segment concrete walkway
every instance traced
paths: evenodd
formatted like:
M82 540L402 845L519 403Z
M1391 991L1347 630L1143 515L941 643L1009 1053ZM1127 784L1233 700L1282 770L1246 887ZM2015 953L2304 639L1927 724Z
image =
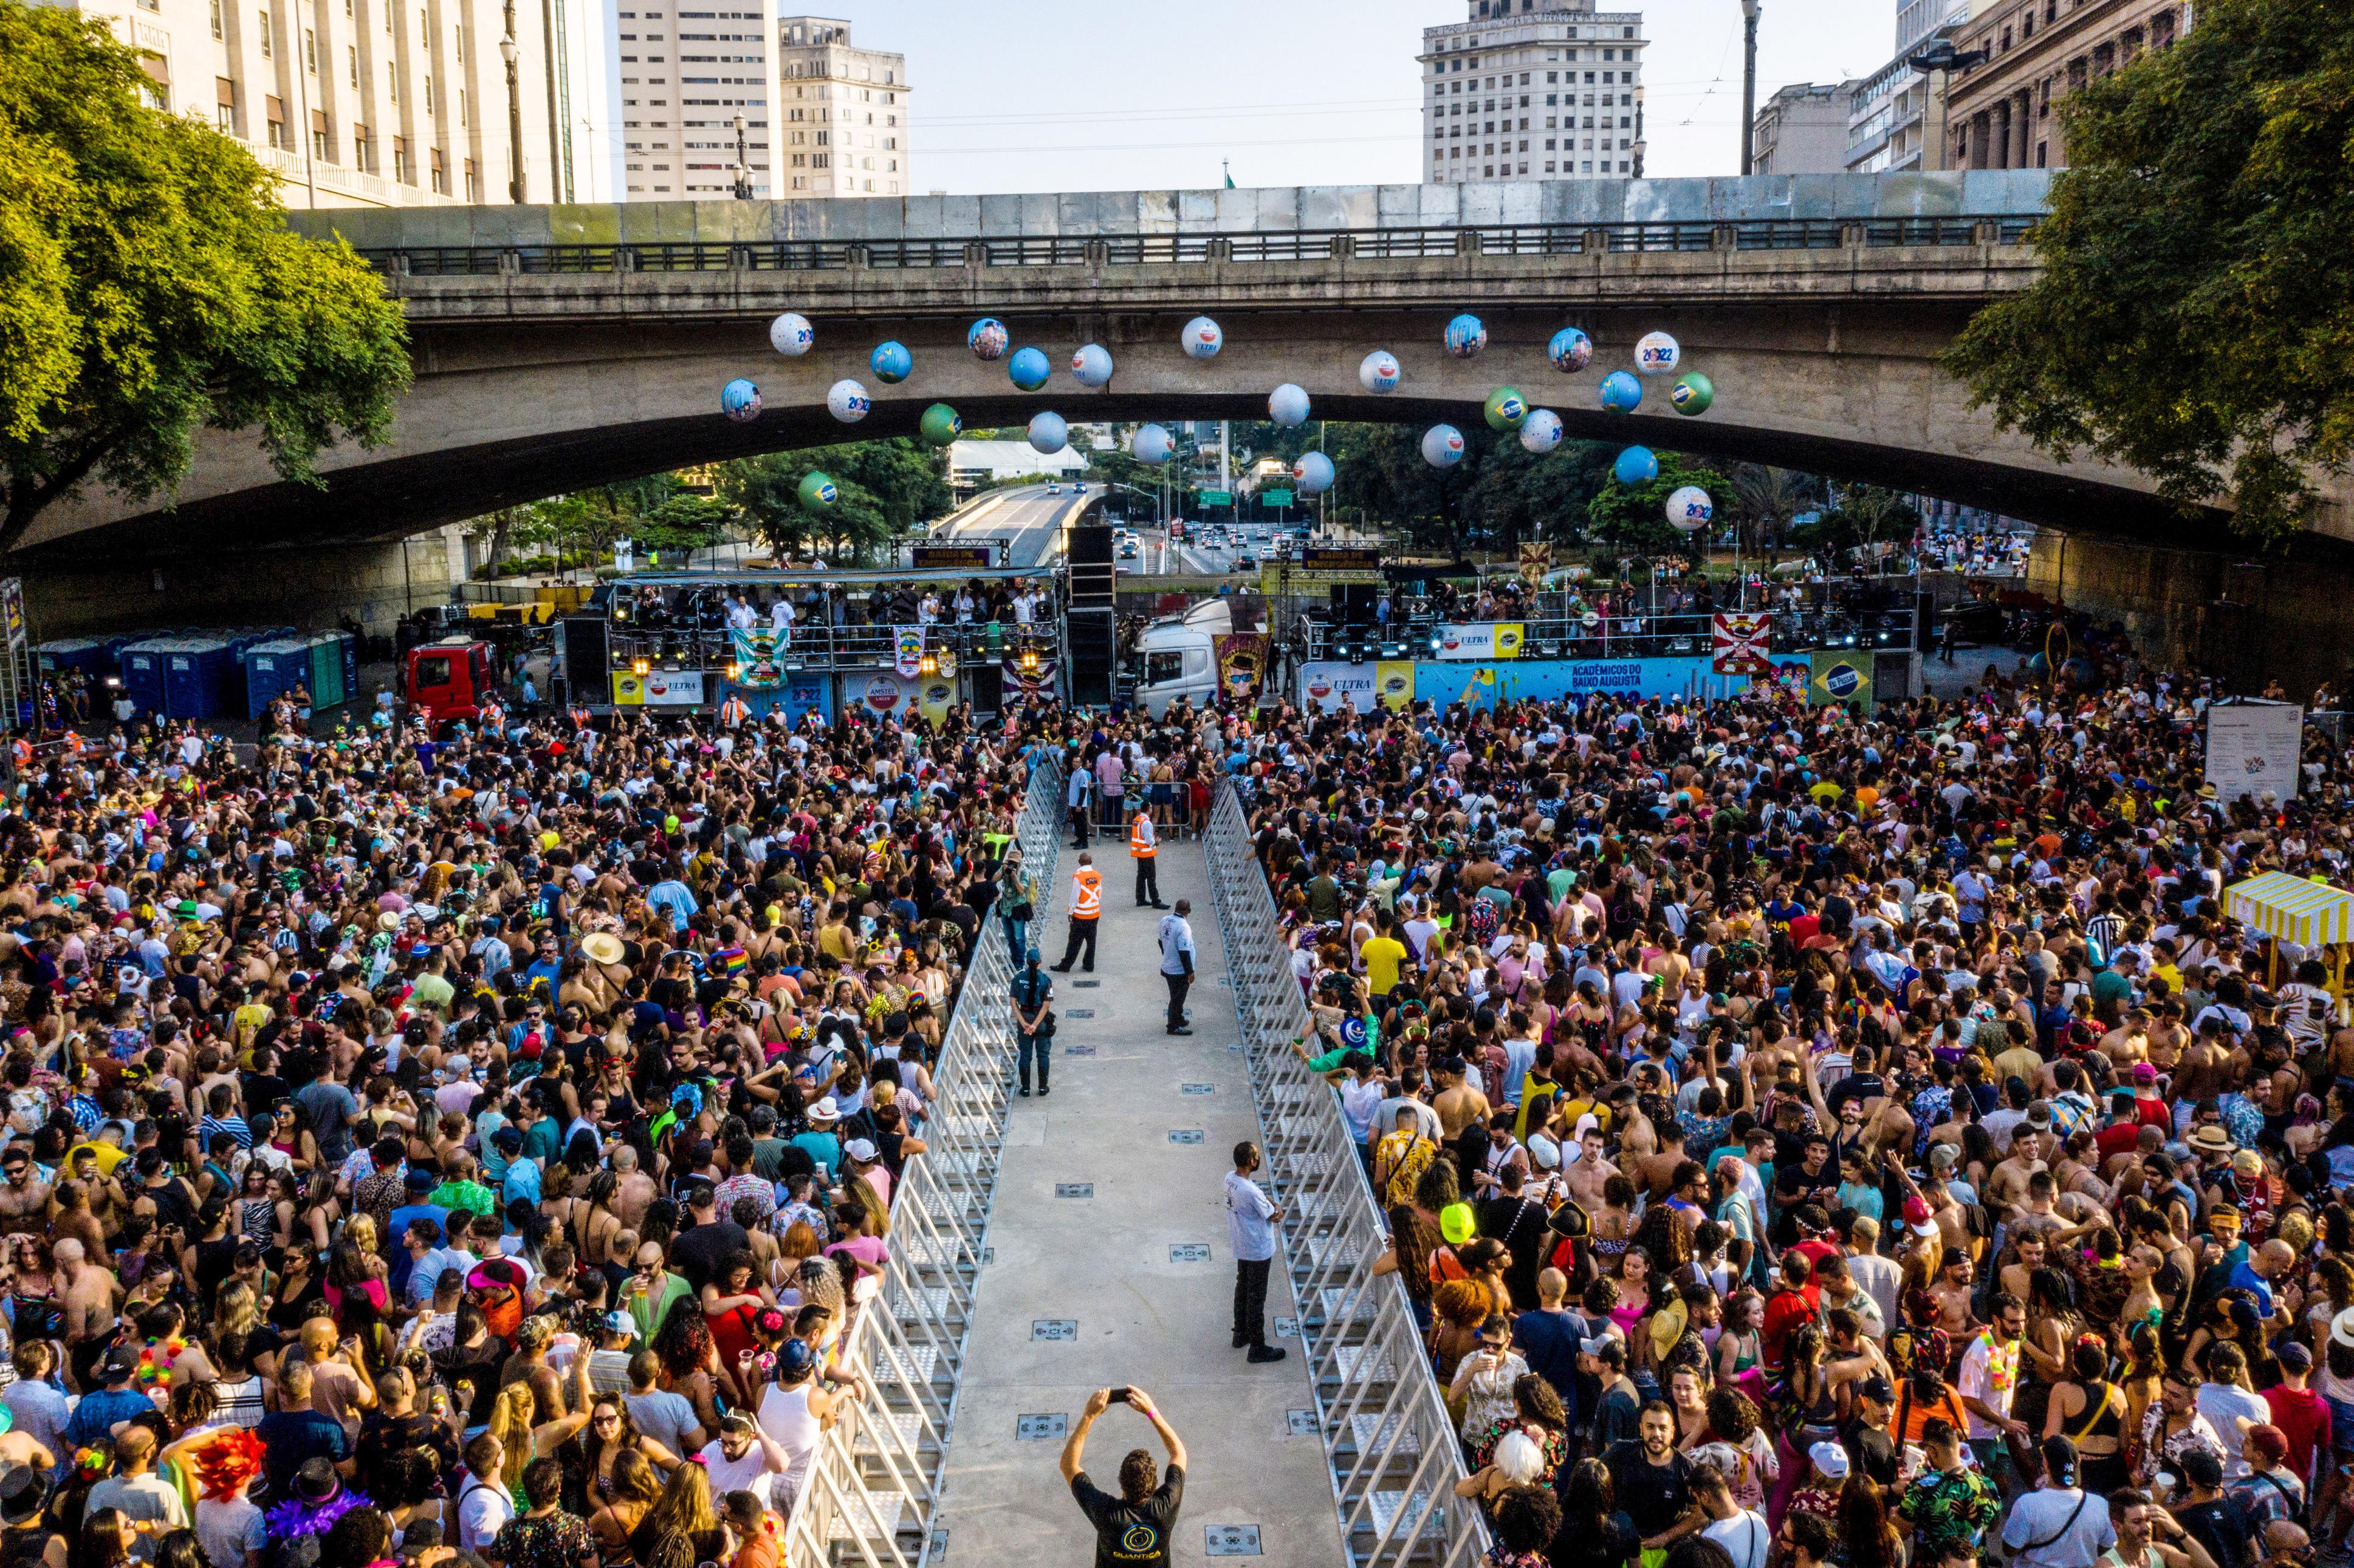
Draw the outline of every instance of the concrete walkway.
M1050 1098L1014 1100L961 1391L946 1466L948 1563L1054 1568L1092 1561L1092 1535L1056 1468L1066 1432L1095 1389L1130 1383L1146 1389L1191 1450L1184 1502L1172 1542L1175 1562L1256 1555L1264 1563L1328 1566L1343 1560L1325 1453L1318 1437L1298 1335L1269 1338L1291 1352L1284 1362L1253 1367L1230 1343L1234 1269L1221 1186L1237 1140L1260 1140L1225 966L1200 844L1164 842L1159 859L1162 899L1193 901L1199 978L1189 1001L1194 1035L1167 1036L1156 938L1161 912L1134 906L1134 876L1123 839L1092 845L1106 893L1096 974L1053 975L1060 1021ZM1091 1429L1084 1463L1096 1484L1115 1493L1121 1457L1140 1446L1162 1460L1160 1440L1143 1419L1115 1405ZM1067 842L1039 945L1048 965L1061 959L1073 855ZM1270 1278L1268 1313L1288 1330L1296 1310L1280 1259Z

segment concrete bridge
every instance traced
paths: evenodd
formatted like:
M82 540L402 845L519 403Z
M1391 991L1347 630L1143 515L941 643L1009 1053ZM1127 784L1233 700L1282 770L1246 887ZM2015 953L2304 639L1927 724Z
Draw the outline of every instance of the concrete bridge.
M1911 176L1143 193L852 202L345 211L298 215L299 228L341 233L379 267L411 323L419 375L387 448L329 453L324 491L279 483L247 435L207 434L175 511L94 492L41 519L22 551L49 565L252 546L395 538L565 488L766 450L912 431L924 406L948 401L971 428L1019 424L1046 407L1081 419L1262 418L1267 391L1288 380L1310 391L1318 418L1464 423L1501 383L1561 413L1573 436L1626 440L1925 490L2064 527L2142 530L2179 525L2138 475L2091 463L2059 466L1974 413L1935 360L1973 310L2034 276L2025 234L2044 203L2046 175L2013 170ZM1688 420L1666 408L1661 384L1633 417L1600 413L1596 386L1652 329L1671 330L1718 390L1712 412ZM1055 376L1034 394L964 348L967 323L985 313L1047 353ZM787 308L813 319L819 344L797 361L770 351L764 323ZM876 402L864 424L838 425L822 408L825 388L845 376L864 381ZM1595 364L1575 377L1555 371L1543 348L1564 323L1593 334ZM1491 346L1468 362L1442 351L1443 322L1465 309L1489 323ZM1119 368L1109 387L1090 391L1067 376L1070 351L1090 340L1109 347ZM737 375L761 385L768 412L750 426L720 418L717 389ZM1204 312L1225 326L1225 352L1204 363L1182 355L1179 324ZM1376 347L1401 358L1405 385L1386 398L1363 393L1355 368ZM894 388L868 373L870 348L889 337L914 350L915 374Z

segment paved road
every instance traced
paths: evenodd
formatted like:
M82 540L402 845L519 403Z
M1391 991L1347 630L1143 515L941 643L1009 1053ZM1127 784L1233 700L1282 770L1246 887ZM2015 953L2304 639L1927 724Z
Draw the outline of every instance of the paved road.
M1234 998L1200 842L1164 838L1159 861L1162 897L1192 899L1200 982L1191 994L1192 1036L1164 1033L1167 991L1158 973L1158 911L1135 906L1133 867L1116 828L1092 845L1105 885L1097 972L1051 975L1059 1019L1049 1098L1014 1099L987 1241L995 1257L982 1271L947 1466L949 1563L1051 1568L1088 1562L1091 1532L1056 1470L1065 1434L1096 1388L1133 1383L1151 1394L1191 1451L1183 1506L1171 1542L1177 1564L1200 1563L1220 1527L1256 1527L1267 1568L1320 1568L1344 1561L1304 1356L1296 1335L1274 1340L1290 1352L1281 1363L1253 1365L1229 1342L1235 1275L1221 1188L1235 1142L1262 1137L1238 1038ZM1129 1409L1114 1405L1092 1430L1083 1459L1092 1480L1115 1491L1121 1457L1133 1447L1164 1457L1150 1427ZM1049 964L1062 959L1073 853L1066 848L1035 938ZM1269 1278L1268 1330L1297 1314L1285 1266ZM1295 1412L1310 1435L1292 1436Z
M1011 541L1009 567L1043 568L1062 558L1064 527L1092 497L1077 496L1066 485L1059 495L1049 495L1044 484L991 493L958 514L952 524L936 536L942 544L963 538L1003 538Z

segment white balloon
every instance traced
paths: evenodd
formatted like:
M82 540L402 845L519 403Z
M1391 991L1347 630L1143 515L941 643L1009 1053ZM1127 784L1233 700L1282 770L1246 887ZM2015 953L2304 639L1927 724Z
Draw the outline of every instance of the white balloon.
M1459 430L1451 425L1440 424L1429 429L1423 439L1421 448L1425 459L1434 466L1444 468L1452 466L1460 461L1465 450L1464 438Z
M1670 496L1666 504L1667 520L1676 528L1688 533L1700 531L1709 526L1713 517L1713 502L1708 492L1700 487L1688 485L1678 489Z
M1217 323L1206 316L1198 316L1188 323L1182 331L1182 341L1185 352L1193 358L1204 360L1216 356L1223 345L1223 333Z
M1271 394L1268 400L1269 417L1279 427L1295 428L1305 423L1310 416L1310 401L1306 391L1295 384L1287 383L1278 387Z
M1385 351L1375 351L1365 357L1359 369L1359 380L1365 390L1379 396L1394 391L1402 381L1402 367L1394 355Z
M1546 453L1555 449L1563 440L1564 427L1558 415L1551 409L1538 408L1530 412L1520 428L1519 438L1525 450L1537 454Z
M1139 428L1131 436L1130 452L1137 461L1154 466L1166 462L1172 454L1173 444L1169 432L1158 424L1147 424Z
M1043 411L1033 418L1028 429L1028 442L1040 453L1052 454L1063 450L1067 444L1067 425L1062 417L1050 411Z
M1335 474L1334 465L1327 455L1320 451L1309 451L1295 461L1291 471L1299 494L1311 496L1321 493L1331 486Z
M1097 344L1089 344L1077 350L1072 358L1072 373L1080 383L1090 387L1101 387L1108 384L1114 373L1114 360L1108 350Z
M1639 340L1636 351L1638 369L1645 376L1671 375L1681 363L1681 348L1675 338L1664 332L1652 332Z
M827 395L827 407L832 417L842 423L855 423L864 419L871 410L871 398L865 387L855 379L843 379L834 384Z
M784 355L798 357L807 353L814 344L813 323L799 313L788 312L778 316L772 321L769 330L769 339L775 351Z

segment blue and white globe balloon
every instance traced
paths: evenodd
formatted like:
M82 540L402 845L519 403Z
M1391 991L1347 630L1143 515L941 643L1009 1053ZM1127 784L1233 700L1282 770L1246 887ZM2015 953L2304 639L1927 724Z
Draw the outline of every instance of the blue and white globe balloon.
M1319 451L1305 452L1293 465L1292 472L1297 491L1303 495L1311 496L1322 493L1331 486L1335 476L1334 465L1325 453Z
M1139 461L1155 466L1167 462L1172 452L1173 444L1169 432L1159 424L1144 424L1132 432L1129 453Z
M1665 508L1667 519L1678 530L1689 533L1700 531L1709 526L1713 517L1713 502L1708 492L1700 487L1688 485L1678 489L1669 498Z
M1637 344L1636 356L1638 367L1644 376L1670 375L1675 372L1681 361L1681 348L1675 338L1664 332L1654 332L1645 335Z
M1442 424L1429 428L1421 443L1422 454L1431 465L1441 468L1452 467L1460 461L1465 452L1465 440L1460 430L1451 425Z
M1277 387L1268 397L1269 418L1279 427L1295 428L1305 423L1310 417L1310 400L1306 391L1295 384L1286 383Z
M1574 374L1584 369L1592 360L1593 345L1588 334L1576 327L1565 327L1553 335L1548 345L1548 356L1557 368L1565 373Z
M1614 476L1620 484L1629 486L1648 483L1657 479L1660 467L1656 456L1649 449L1639 446L1629 446L1619 454L1614 465Z
M1606 412L1629 413L1640 405L1643 387L1635 376L1624 371L1612 372L1602 381L1599 390L1600 406Z
M1050 363L1044 352L1034 347L1024 347L1014 352L1008 363L1009 376L1015 386L1023 391L1034 391L1043 387L1050 376L1051 369Z
M1475 357L1487 346L1489 336L1487 330L1478 317L1464 313L1454 318L1447 323L1444 336L1446 349L1452 356L1467 359Z
M1223 345L1223 333L1217 323L1206 316L1197 316L1188 323L1182 330L1181 340L1184 350L1189 356L1197 360L1205 360L1216 357Z
M968 336L969 348L978 357L986 361L993 361L1003 357L1010 346L1010 333L1002 323L994 318L982 318L972 324Z
M871 397L862 384L853 379L844 379L834 384L828 393L827 405L830 413L836 420L847 424L855 423L864 419L871 410Z
M1067 444L1067 425L1062 417L1051 411L1043 411L1034 417L1028 428L1028 443L1042 453L1052 454L1063 450Z
M1564 427L1559 416L1551 409L1539 408L1531 411L1520 428L1520 440L1525 450L1539 456L1550 452L1559 445L1564 437Z
M1358 374L1361 386L1369 393L1385 395L1395 390L1402 382L1402 368L1395 356L1385 351L1375 351L1366 356L1361 364Z
M769 340L776 352L788 356L798 357L807 353L814 343L814 326L806 317L795 313L785 313L773 319L769 330Z
M750 422L758 418L762 409L762 397L757 385L748 379L737 378L727 383L723 388L721 398L722 412L729 418L738 422Z
M1108 350L1099 344L1088 344L1075 352L1071 364L1072 375L1083 385L1092 388L1099 388L1108 385L1114 373L1114 359Z
M912 355L907 346L896 341L887 341L876 346L870 358L870 368L878 380L886 385L896 385L906 380L912 372Z

